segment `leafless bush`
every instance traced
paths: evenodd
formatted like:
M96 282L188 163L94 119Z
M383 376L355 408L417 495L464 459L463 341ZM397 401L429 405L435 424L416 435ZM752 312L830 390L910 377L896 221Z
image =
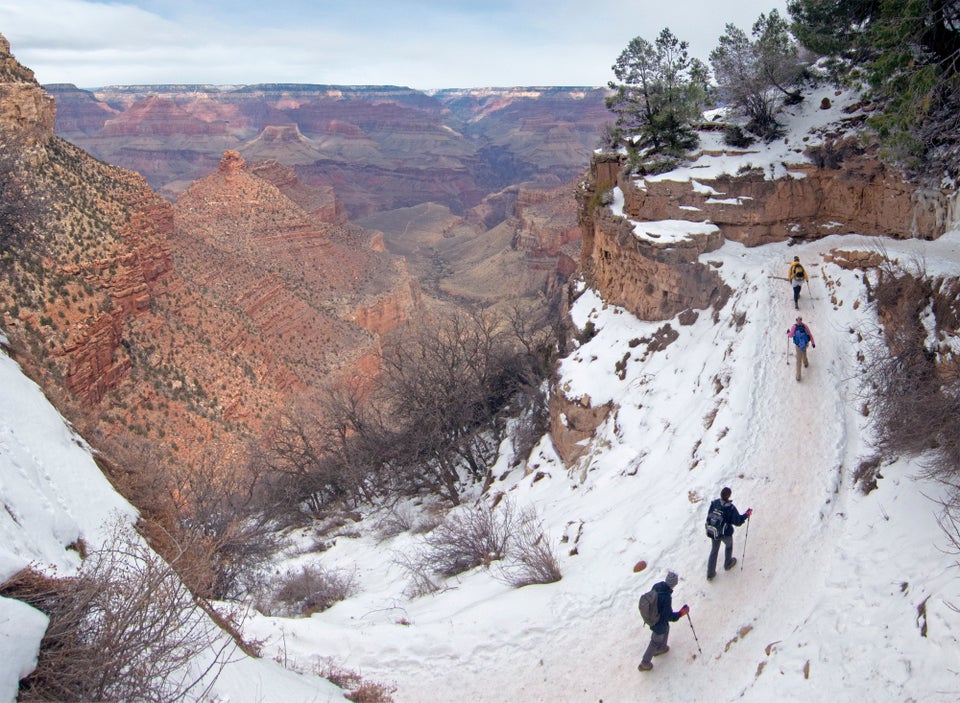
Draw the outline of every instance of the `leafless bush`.
M543 533L541 524L533 508L528 508L521 512L515 536L510 548L510 565L504 568L504 573L509 583L518 588L534 584L544 584L553 583L561 579L562 575L557 556L547 536Z
M869 364L865 367L863 391L869 406L878 451L887 456L925 454L925 476L956 487L960 470L960 381L955 374L945 374L944 370L951 367L943 363L936 351L926 347L927 333L920 319L922 312L931 304L932 286L925 278L923 262L915 262L916 275L908 273L886 257L877 275L877 282L871 285L871 295L885 324L883 335L867 335L867 339L875 340L868 352Z
M381 539L388 539L404 532L419 534L432 531L440 524L440 519L435 517L431 512L422 510L418 511L409 503L392 508L379 518L376 527L380 534Z
M366 680L358 673L339 666L328 660L317 672L319 676L323 677L342 689L347 690L346 698L355 703L393 703L392 695L396 689L383 684Z
M21 682L20 701L179 701L189 697L202 698L216 678L235 644L205 614L174 570L138 539L118 532L114 544L90 554L74 578L51 579L24 572L3 586L4 594L21 599L49 615L49 625L43 638L36 670ZM198 673L191 668L202 658L209 663Z
M543 531L535 510L529 507L518 513L511 501L503 501L496 510L485 505L453 511L435 530L425 536L423 549L411 555L399 554L394 560L407 574L410 580L406 593L412 598L436 592L442 588L437 579L454 576L481 565L488 566L495 562L501 562L500 576L515 587L559 581L562 576L556 553Z
M405 596L412 599L435 593L441 590L442 586L438 582L433 573L430 565L419 555L410 555L402 553L396 553L393 558L393 563L402 569L407 577L407 585L403 592Z
M423 554L423 560L430 564L435 572L445 577L457 575L482 564L487 566L504 558L515 526L515 512L510 503L505 503L502 509L495 512L485 505L456 511L450 514L447 519L425 537L426 550Z
M304 566L298 571L291 571L280 579L280 587L273 596L274 606L269 606L265 609L272 615L295 616L308 616L326 610L356 592L356 574L327 569L320 566Z

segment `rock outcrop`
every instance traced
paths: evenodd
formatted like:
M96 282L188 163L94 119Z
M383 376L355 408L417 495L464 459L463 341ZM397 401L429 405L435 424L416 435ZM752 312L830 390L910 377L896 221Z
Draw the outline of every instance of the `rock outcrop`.
M811 240L834 234L856 233L904 238L935 238L943 232L947 214L946 202L942 193L919 189L871 155L861 154L845 160L841 166L819 167L814 164L790 166L790 176L772 180L757 172L737 176L683 181L622 179L618 182L624 193L624 211L632 217L647 220L695 220L708 220L720 228L724 238L751 246L790 239ZM829 144L827 150L841 150L838 144Z
M55 117L56 111L54 100L38 84L32 71L19 63L11 53L9 42L0 35L0 131L9 134L14 134L25 143L31 145L42 144L54 136Z
M407 320L419 307L419 288L407 273L403 260L383 253L379 236L351 227L316 221L273 184L251 172L238 152L227 151L217 172L194 183L182 193L175 207L176 225L173 240L178 271L213 304L229 307L258 335L267 340L285 375L292 369L300 387L316 389L336 375L354 375L358 358L367 370L379 355L379 338Z

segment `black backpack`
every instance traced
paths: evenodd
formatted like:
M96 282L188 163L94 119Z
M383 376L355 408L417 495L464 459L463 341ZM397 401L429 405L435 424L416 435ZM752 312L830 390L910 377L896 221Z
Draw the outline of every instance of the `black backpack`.
M705 528L707 536L711 539L718 539L722 537L724 532L725 524L724 514L722 508L722 503L720 499L716 499L711 502L706 519Z
M641 615L645 624L652 628L659 621L658 594L657 590L651 589L640 597L638 606Z
M794 263L793 275L794 279L801 280L805 280L805 273L804 269L800 263Z

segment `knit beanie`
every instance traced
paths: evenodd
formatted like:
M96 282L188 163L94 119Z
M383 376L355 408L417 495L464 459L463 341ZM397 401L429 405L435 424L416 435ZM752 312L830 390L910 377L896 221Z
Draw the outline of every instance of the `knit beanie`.
M678 577L676 573L672 571L669 571L665 579L666 584L672 588L676 586L678 582Z

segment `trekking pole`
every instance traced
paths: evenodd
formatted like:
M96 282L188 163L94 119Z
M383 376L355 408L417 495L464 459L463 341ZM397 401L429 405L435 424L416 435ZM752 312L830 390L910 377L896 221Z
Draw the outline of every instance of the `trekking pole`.
M805 281L808 292L808 296L812 299L813 299L812 293L809 284L809 279L808 277Z
M741 558L741 572L744 566L747 541L749 535L749 531L750 517L748 517L746 522L747 522L744 539L744 543L743 552Z
M699 653L702 657L702 650L693 625L692 620L689 615L689 612L686 613L687 617L697 645Z
M789 355L790 349L789 344L790 346L790 340L789 336L787 336L785 342L786 340L786 346L785 355L786 363L789 367L790 362Z

